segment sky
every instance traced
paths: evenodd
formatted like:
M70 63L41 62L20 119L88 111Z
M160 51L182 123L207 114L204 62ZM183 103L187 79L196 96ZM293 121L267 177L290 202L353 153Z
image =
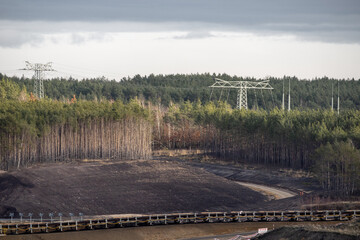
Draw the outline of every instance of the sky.
M351 78L360 79L360 0L150 0L55 0L0 0L0 72L11 75L31 77L33 73L29 71L19 70L25 68L25 60L34 63L44 63L52 62L53 72L47 72L45 77L69 77L78 78L103 77L119 80L127 76L157 74L223 73L236 76L263 78L267 76L281 77L285 75L306 79L312 79L325 76L332 78Z

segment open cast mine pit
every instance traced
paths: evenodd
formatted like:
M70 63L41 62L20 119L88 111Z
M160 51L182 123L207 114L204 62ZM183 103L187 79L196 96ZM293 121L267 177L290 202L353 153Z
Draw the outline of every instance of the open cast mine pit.
M226 179L201 169L177 162L162 160L134 160L130 161L87 161L41 165L0 174L0 217L8 217L11 212L16 214L21 213L45 214L52 213L57 214L62 212L65 216L70 213L76 214L81 213L88 216L114 214L149 214L183 212L220 211L244 210L256 203L260 204L267 199L264 195Z

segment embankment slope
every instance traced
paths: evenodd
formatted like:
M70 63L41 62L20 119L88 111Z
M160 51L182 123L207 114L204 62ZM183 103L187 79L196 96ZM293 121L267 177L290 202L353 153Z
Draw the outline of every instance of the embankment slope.
M133 160L129 161L105 161L77 162L40 165L25 169L0 174L0 214L3 218L8 216L9 212L38 213L56 213L60 212L64 214L81 212L87 215L120 214L151 214L173 212L245 210L250 205L256 203L260 204L266 200L264 196L258 193L224 178L213 174L201 169L192 167L185 164L161 160Z

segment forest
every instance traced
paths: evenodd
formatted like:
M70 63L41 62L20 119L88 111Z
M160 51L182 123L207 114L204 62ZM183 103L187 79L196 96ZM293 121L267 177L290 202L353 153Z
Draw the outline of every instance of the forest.
M235 108L237 91L233 90L224 90L216 89L212 91L209 86L213 84L215 77L225 80L246 80L255 81L260 79L231 76L224 74L197 74L155 75L143 76L137 75L131 78L123 78L120 82L103 78L78 80L73 78L65 79L61 79L57 78L44 81L44 87L47 98L54 99L63 101L70 98L74 95L81 100L119 100L127 102L136 97L156 104L160 103L165 106L169 106L172 103L182 103L188 101L194 102L198 100L204 103L210 101L225 101ZM270 77L270 85L275 89L270 91L248 90L248 101L250 109L259 109L270 110L276 107L281 108L282 95L283 91L283 83L286 97L288 93L289 81L291 85L291 108L300 110L311 109L330 109L332 92L334 92L334 106L337 106L337 88L339 85L340 101L340 109L360 109L360 88L359 81L354 79L330 79L326 77L314 79L299 79L295 77L284 76L283 78L276 78ZM5 75L0 74L0 80L4 77L18 84L21 88L25 88L31 93L34 84L33 79L3 76Z
M3 93L0 103L0 169L7 170L15 167L17 168L41 162L50 162L65 161L71 159L136 159L140 158L147 159L151 157L151 145L152 127L150 118L151 114L148 110L144 108L135 100L125 104L120 101L111 102L107 101L102 102L90 101L78 101L74 98L67 103L49 99L37 100L28 96L21 100L14 99L24 97L24 92L15 84L3 79L0 83L0 89L4 86L11 90L5 97Z
M271 79L271 83L274 88L273 95L264 92L254 108L250 106L250 110L239 110L234 108L231 91L228 99L221 99L219 94L224 96L228 93L212 92L213 100L209 102L211 91L208 87L213 82L213 76L208 74L136 77L118 82L101 79L89 80L59 79L44 81L46 98L42 100L35 99L30 93L32 88L31 81L20 78L4 78L0 83L0 138L1 142L0 157L1 168L6 169L30 165L35 162L58 161L75 158L150 158L152 149L202 149L205 153L231 161L242 163L259 164L312 171L318 179L325 191L346 196L360 194L360 136L359 85L357 80L320 79L309 81L301 81L295 78ZM283 83L287 84L291 80L292 111L280 110ZM341 109L340 114L330 109L332 85L337 90L338 83L341 94ZM249 92L249 103L256 98ZM111 95L118 90L120 95ZM148 89L153 89L153 93L149 94ZM221 75L225 80L228 75Z

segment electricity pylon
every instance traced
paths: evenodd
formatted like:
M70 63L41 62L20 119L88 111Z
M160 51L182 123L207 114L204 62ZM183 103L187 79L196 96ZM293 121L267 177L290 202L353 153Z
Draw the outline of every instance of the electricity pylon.
M51 67L52 63L51 62L44 64L37 63L33 64L27 61L25 61L26 64L26 68L20 70L31 70L35 72L33 77L34 79L34 95L40 99L44 97L44 90L43 81L44 73L42 72L49 71L56 71Z
M258 89L271 90L273 89L269 83L270 80L266 79L267 80L257 81L227 81L217 78L215 78L215 83L209 87L214 88L227 88L232 89L230 88L238 89L237 98L237 108L240 109L248 109L247 96L247 89Z

